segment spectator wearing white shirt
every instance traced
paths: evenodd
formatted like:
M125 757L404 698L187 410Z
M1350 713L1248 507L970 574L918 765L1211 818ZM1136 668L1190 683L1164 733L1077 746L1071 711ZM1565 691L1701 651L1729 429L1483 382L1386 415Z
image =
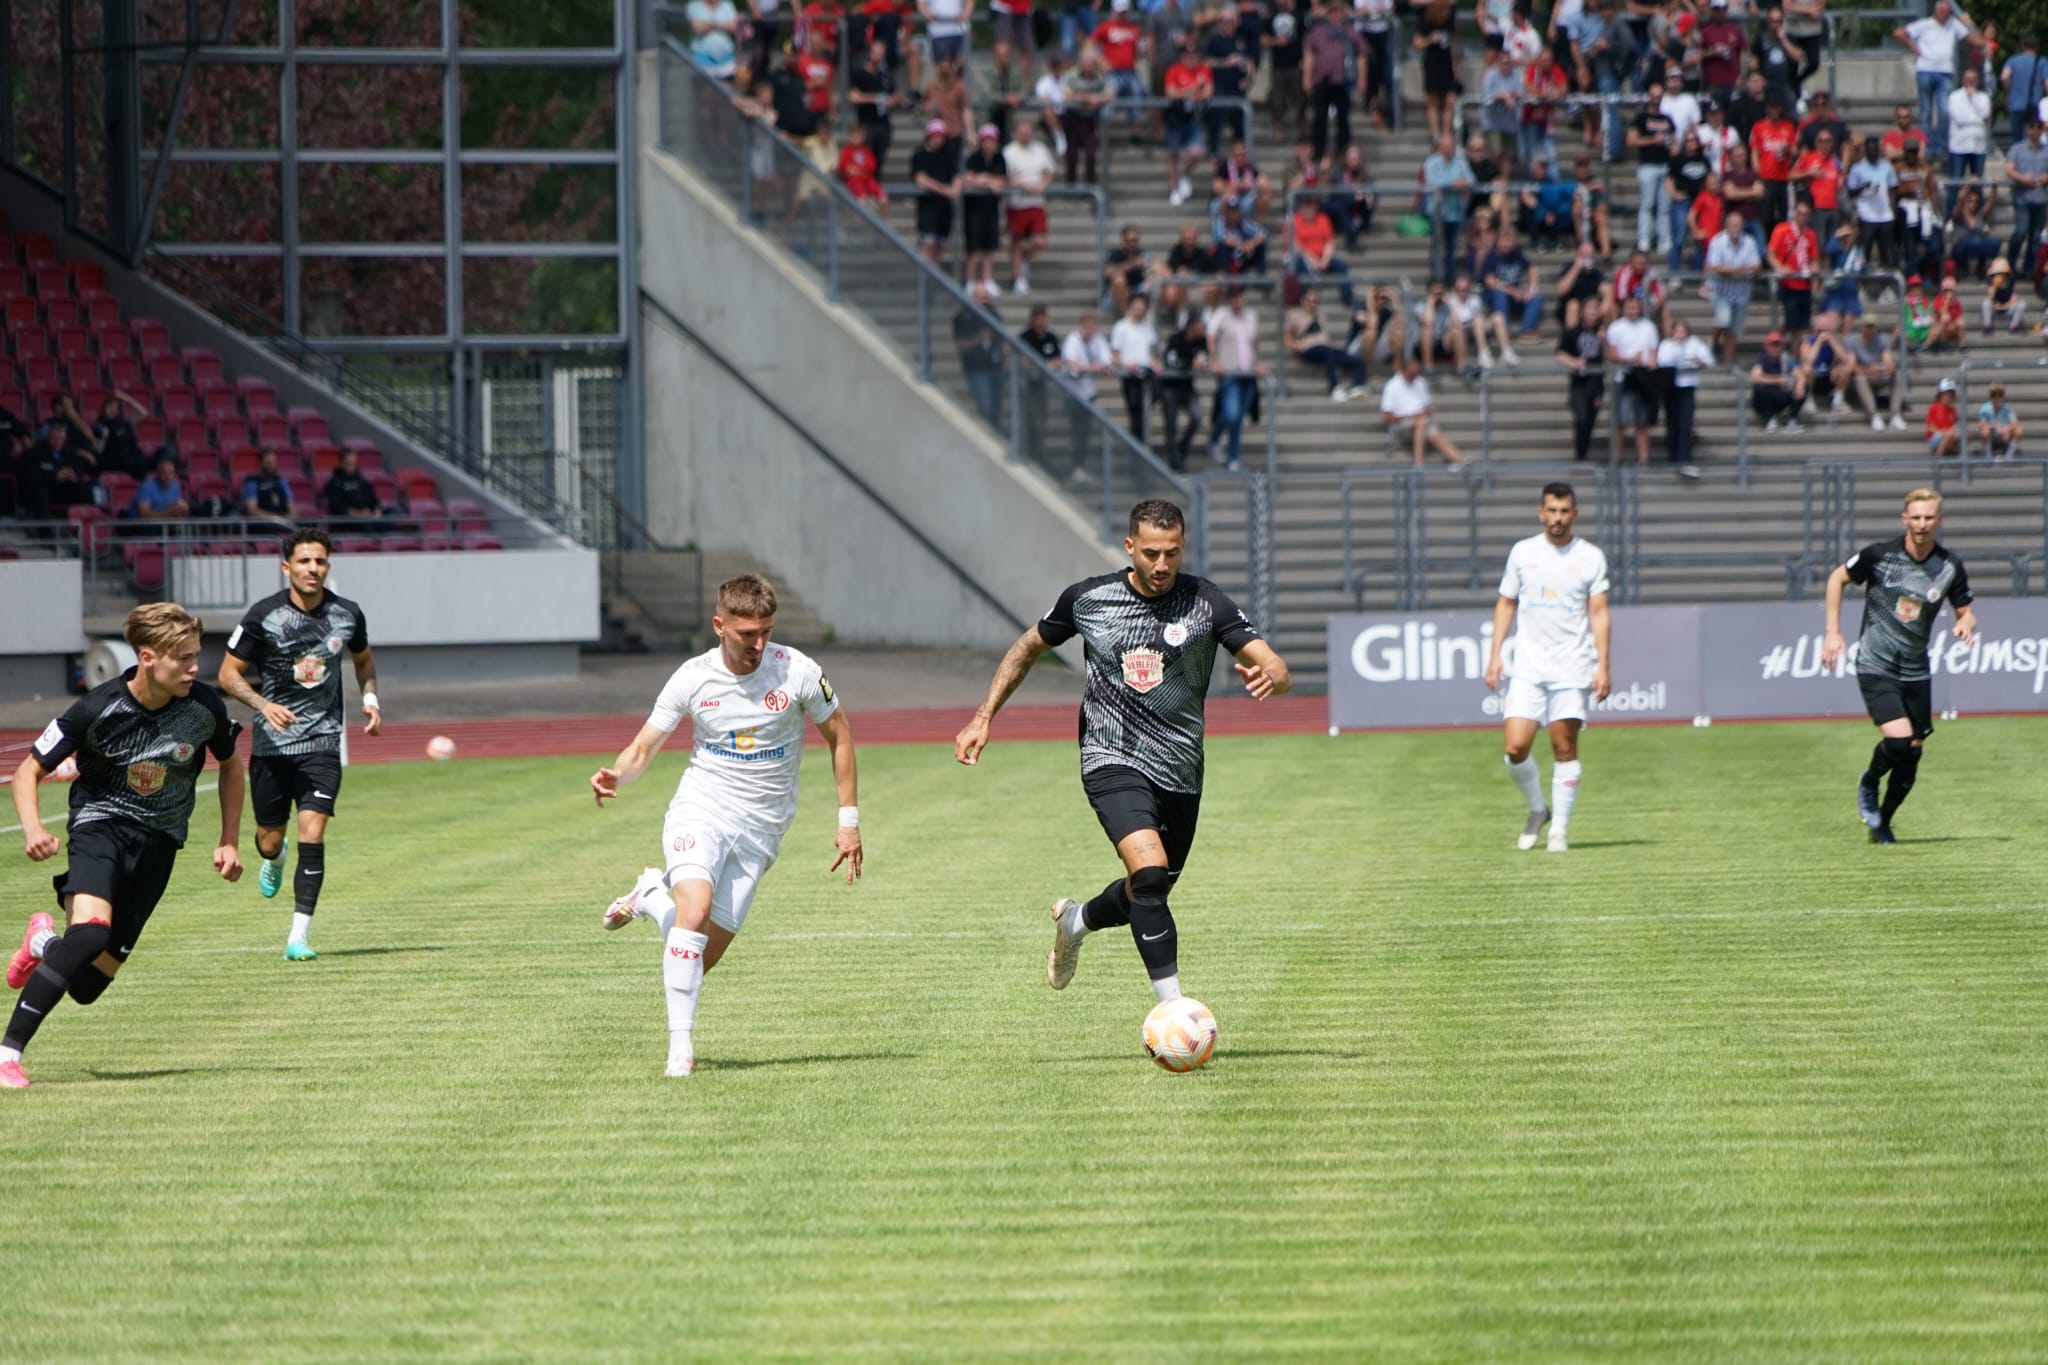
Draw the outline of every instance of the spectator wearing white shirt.
M1689 324L1680 316L1673 319L1671 335L1660 342L1656 351L1659 369L1671 372L1666 417L1668 454L1675 473L1682 478L1695 481L1700 476L1693 457L1693 424L1697 386L1701 371L1715 364L1714 352L1690 331Z
M1659 105L1660 111L1671 120L1672 128L1671 138L1674 146L1682 142L1687 131L1701 125L1703 121L1703 109L1697 97L1685 89L1682 83L1684 76L1681 68L1673 65L1666 74L1665 92Z
M1046 70L1038 78L1033 91L1033 100L1039 107L1039 118L1046 136L1050 141L1056 154L1063 157L1065 149L1064 136L1060 126L1065 104L1065 79L1068 72L1069 60L1063 53L1049 57Z
M1036 139L1034 126L1026 120L1018 122L1013 140L1004 150L1004 167L1009 187L1007 223L1012 242L1011 251L1014 294L1029 295L1030 263L1045 247L1048 229L1045 192L1056 175L1057 165L1051 149Z
M1242 427L1257 393L1258 378L1266 369L1258 359L1258 315L1244 307L1244 288L1234 284L1227 290L1225 306L1209 315L1210 366L1219 377L1216 411L1212 420L1211 450L1223 458L1226 468L1234 472L1241 468Z
M1702 149L1717 176L1724 175L1729 151L1743 145L1741 133L1728 122L1726 109L1718 99L1711 97L1704 103L1702 121L1698 128Z
M1120 380L1131 432L1141 445L1146 442L1146 416L1158 370L1159 333L1150 319L1149 300L1140 294L1130 299L1126 313L1111 330L1109 345Z
M1096 376L1106 376L1114 370L1114 356L1108 341L1100 334L1098 320L1093 312L1082 313L1076 330L1068 334L1061 346L1061 369L1069 376L1071 390L1080 399L1069 407L1073 447L1072 464L1066 477L1069 485L1080 485L1094 481L1095 473L1088 461L1094 449L1094 427L1087 409L1097 396Z
M1955 9L1950 0L1936 0L1932 15L1896 29L1894 36L1913 56L1913 68L1918 100L1918 116L1930 139L1930 152L1938 153L1947 151L1947 102L1956 69L1956 46L1959 39L1976 32L1977 27L1967 14Z
M1981 88L1981 76L1976 68L1970 67L1961 72L1961 87L1950 93L1947 100L1949 192L1945 216L1952 216L1961 181L1965 179L1981 179L1985 173L1991 103L1989 94Z
M925 23L933 63L950 58L961 62L964 72L968 33L973 11L973 0L918 0L917 10Z
M1424 463L1426 449L1435 449L1451 469L1463 469L1462 453L1440 430L1434 420L1434 405L1427 380L1422 376L1419 356L1411 352L1403 356L1399 372L1385 383L1381 400L1381 414L1392 444L1407 441L1411 447L1415 464L1419 469Z
M1606 358L1615 371L1618 393L1615 421L1618 428L1633 427L1639 463L1648 463L1649 427L1655 416L1658 360L1657 355L1660 338L1656 324L1643 317L1642 299L1632 294L1622 299L1622 316L1609 325L1606 335Z
M1762 267L1761 256L1740 212L1730 211L1724 219L1723 230L1709 242L1705 263L1716 331L1714 343L1723 364L1732 363L1738 349L1754 287L1754 281Z

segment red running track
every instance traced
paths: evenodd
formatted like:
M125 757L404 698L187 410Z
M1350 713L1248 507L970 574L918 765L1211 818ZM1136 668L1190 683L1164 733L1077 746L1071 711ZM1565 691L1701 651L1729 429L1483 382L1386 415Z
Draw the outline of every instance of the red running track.
M362 737L359 725L350 728L349 762L362 763L422 760L429 739L444 734L456 743L458 756L474 758L539 757L617 753L637 732L646 716L630 715L389 723L375 739ZM1289 696L1258 702L1242 697L1214 699L1207 706L1208 733L1214 736L1320 734L1327 731L1327 701L1320 696ZM948 743L972 716L973 707L851 711L856 741L862 745ZM999 715L994 730L994 742L1039 741L1078 742L1078 703L1013 705ZM0 731L0 754L12 750L11 767L39 731ZM812 729L806 741L813 746L823 743Z

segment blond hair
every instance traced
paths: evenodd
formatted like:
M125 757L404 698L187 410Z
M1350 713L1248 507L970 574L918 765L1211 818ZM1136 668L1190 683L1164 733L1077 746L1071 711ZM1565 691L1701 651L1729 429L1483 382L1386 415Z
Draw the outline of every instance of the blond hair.
M165 655L189 638L195 638L203 634L203 621L178 604L169 601L136 606L124 620L123 636L129 645L138 651L147 649L154 654Z
M1933 502L1939 508L1944 496L1937 490L1929 487L1921 487L1911 491L1904 496L1902 510L1909 509L1912 504L1918 502Z
M719 586L716 611L721 618L772 619L777 611L776 595L770 583L761 575L744 573L727 580Z

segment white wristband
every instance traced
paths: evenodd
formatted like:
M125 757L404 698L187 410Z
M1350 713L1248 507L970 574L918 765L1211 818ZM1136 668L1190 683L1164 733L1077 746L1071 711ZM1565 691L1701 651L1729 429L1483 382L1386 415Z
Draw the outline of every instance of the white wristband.
M859 827L859 808L855 806L843 806L838 808L838 824L840 828L851 829Z
M373 691L362 693L362 704L366 709L381 710L377 694Z

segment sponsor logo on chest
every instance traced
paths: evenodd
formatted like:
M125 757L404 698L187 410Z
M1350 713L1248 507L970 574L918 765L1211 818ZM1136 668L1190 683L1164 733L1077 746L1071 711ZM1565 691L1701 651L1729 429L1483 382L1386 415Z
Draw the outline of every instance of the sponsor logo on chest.
M1121 658L1123 678L1127 685L1141 694L1150 692L1163 682L1164 662L1162 655L1159 651L1148 649L1126 651Z
M157 795L164 787L168 773L166 765L154 762L140 762L129 765L126 774L127 785L140 796L149 797Z

